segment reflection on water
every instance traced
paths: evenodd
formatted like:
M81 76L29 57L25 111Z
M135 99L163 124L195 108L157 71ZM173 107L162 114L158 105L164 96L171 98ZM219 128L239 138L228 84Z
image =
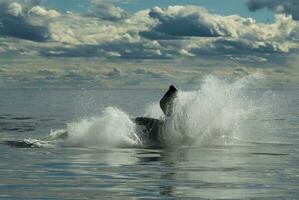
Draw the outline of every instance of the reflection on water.
M2 147L2 161L0 166L1 194L2 199L49 199L63 199L107 198L109 197L125 199L130 198L201 198L214 199L218 198L231 199L258 198L276 198L281 197L296 198L299 180L297 164L298 157L290 152L290 146L265 145L261 146L251 145L249 146L219 146L200 148L187 148L159 150L126 148L110 149L65 148L55 149L14 149L7 147Z

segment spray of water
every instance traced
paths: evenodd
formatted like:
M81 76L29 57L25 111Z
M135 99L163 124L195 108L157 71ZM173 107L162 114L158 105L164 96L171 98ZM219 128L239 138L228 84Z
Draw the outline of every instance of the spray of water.
M68 145L81 146L105 146L114 147L134 145L138 145L139 140L135 133L135 125L132 121L127 114L116 108L109 107L105 109L100 117L95 117L88 119L84 119L79 122L75 122L67 124L66 130L68 134L66 141Z
M160 119L165 121L165 125L162 130L161 134L166 145L192 145L215 144L228 144L234 141L240 131L240 122L245 119L257 109L255 101L250 99L246 94L246 87L257 78L253 76L246 77L238 81L231 83L221 80L215 77L210 76L205 78L199 89L195 91L179 91L174 104L174 111L172 117L165 117L159 106L158 102L151 104L145 112L144 116ZM78 122L68 123L65 131L69 134L66 140L67 145L92 146L106 146L113 147L142 145L142 139L136 133L136 125L128 114L116 108L108 107L103 112L101 116L82 120ZM53 131L52 136L57 137L57 133ZM64 131L59 130L58 136Z
M257 108L254 104L254 102L248 99L244 91L246 87L253 77L247 77L231 84L211 76L205 79L200 89L196 91L187 92L179 91L178 96L175 101L174 114L170 117L166 119L166 124L163 135L168 144L172 145L185 144L189 145L208 144L225 144L233 142L235 137L238 135L240 122L251 114Z

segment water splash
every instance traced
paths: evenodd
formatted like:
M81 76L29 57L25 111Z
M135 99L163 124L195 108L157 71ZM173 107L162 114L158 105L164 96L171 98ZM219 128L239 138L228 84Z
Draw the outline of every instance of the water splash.
M135 125L127 114L120 110L112 107L107 107L103 112L101 116L87 119L84 119L79 122L75 122L67 124L66 130L68 134L66 141L67 145L78 146L106 146L110 147L129 146L133 146L138 144L139 140L135 133Z
M175 145L175 146L183 144L187 145L218 144L226 144L232 142L234 137L236 137L240 127L239 125L241 121L250 115L253 111L257 109L253 100L248 99L245 92L248 85L255 77L247 77L233 83L229 83L212 76L210 76L205 78L201 87L201 88L195 91L183 92L185 91L179 91L174 104L174 111L171 117L166 118L166 124L163 131L164 139L168 145Z
M256 80L256 76L249 76L232 83L217 78L212 76L209 76L204 79L200 89L193 91L179 91L174 103L174 111L172 117L165 117L159 106L158 102L151 104L143 116L164 120L165 124L161 134L166 145L188 145L223 144L229 144L233 142L235 138L238 138L240 132L242 132L240 124L259 108L256 104L256 99L250 99L247 93L247 87ZM65 132L69 133L66 139L66 144L73 146L82 146L113 147L142 145L143 138L139 138L141 135L136 133L136 125L128 114L116 108L108 107L103 112L101 116L84 119L78 122L68 123ZM52 133L52 137L60 137L64 130L60 130Z

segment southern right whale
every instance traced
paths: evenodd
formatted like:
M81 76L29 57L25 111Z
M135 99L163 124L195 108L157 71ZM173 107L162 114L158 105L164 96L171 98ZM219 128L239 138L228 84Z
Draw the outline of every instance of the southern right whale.
M163 139L163 131L165 123L165 121L160 119L151 118L145 117L136 117L134 120L137 126L136 131L140 138L142 138L142 142L146 145L152 147L162 147L164 142ZM170 85L168 90L164 95L160 101L160 107L166 117L170 117L173 113L174 101L177 95L177 91L179 91L172 85Z

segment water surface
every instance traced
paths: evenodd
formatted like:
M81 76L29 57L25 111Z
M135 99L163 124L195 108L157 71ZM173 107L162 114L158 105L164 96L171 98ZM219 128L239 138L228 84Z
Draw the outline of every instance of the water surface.
M0 143L0 199L164 199L182 199L186 198L203 199L296 199L299 195L299 138L299 90L292 89L270 90L240 89L242 94L221 93L223 88L216 84L212 87L210 83L200 89L204 95L199 94L197 101L207 104L201 108L197 103L192 104L194 112L184 120L186 134L191 134L198 141L191 145L178 145L177 140L172 141L166 149L150 149L140 145L131 145L131 140L127 141L127 137L122 137L122 141L113 138L118 134L124 136L125 132L119 132L119 126L124 130L125 124L118 124L120 119L143 115L160 116L156 103L163 94L163 90L4 90L0 90L0 131L1 141L10 140L22 140L26 138L40 139L47 138L51 132L68 128L76 133L71 142L56 141L40 148L16 148ZM116 110L102 113L108 106L114 106ZM127 146L117 146L118 142L129 142ZM184 93L183 98L187 103L189 93ZM224 105L216 97L227 100ZM106 127L110 132L104 134ZM239 101L248 101L245 105ZM111 127L115 127L115 131L111 131ZM229 84L225 87L235 87ZM214 120L204 121L210 118ZM178 136L174 132L173 137ZM183 108L188 111L189 107Z

